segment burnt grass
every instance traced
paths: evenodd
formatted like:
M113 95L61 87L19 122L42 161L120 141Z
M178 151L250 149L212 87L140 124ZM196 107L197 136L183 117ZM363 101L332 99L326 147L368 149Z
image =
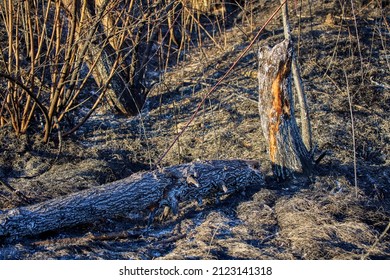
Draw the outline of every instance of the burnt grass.
M147 231L145 221L136 222L123 218L115 218L20 239L0 240L0 259L358 259L390 259L390 238L386 228L390 221L390 170L389 163L390 123L390 50L389 7L378 8L373 0L370 4L356 7L357 35L352 11L347 7L343 18L340 10L327 1L312 1L311 7L303 5L301 19L292 12L291 17L296 52L308 100L313 133L313 140L317 147L316 157L326 150L326 154L310 178L297 177L285 182L277 182L272 176L257 109L257 49L264 44L272 45L283 40L281 18L273 20L254 47L240 62L234 71L206 101L195 120L163 160L162 165L166 166L202 159L231 159L238 158L259 160L262 170L267 176L266 187L255 187L244 193L226 198L217 204L210 200L199 207L195 202L180 206L179 214L164 220L156 220ZM102 105L83 127L70 137L63 139L62 149L57 159L58 141L54 140L47 144L41 143L41 135L34 133L15 137L9 127L0 128L0 179L27 196L30 203L36 203L123 178L137 172L147 170L158 160L177 134L184 126L205 94L227 70L233 61L248 44L250 38L276 6L272 1L255 1L263 3L254 15L256 26L252 28L244 21L237 20L237 24L215 38L217 44L204 40L203 45L186 52L186 61L174 65L162 74L162 81L152 89L140 116L128 118L118 116ZM26 205L25 201L0 184L0 209L4 210ZM354 123L355 148L353 144L350 99ZM356 185L354 170L354 150L356 154Z

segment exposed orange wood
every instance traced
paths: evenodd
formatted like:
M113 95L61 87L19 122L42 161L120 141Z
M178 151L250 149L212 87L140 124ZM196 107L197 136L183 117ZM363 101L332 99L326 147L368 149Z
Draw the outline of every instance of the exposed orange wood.
M270 123L269 128L269 144L270 158L273 163L276 161L276 156L278 147L277 142L277 134L278 132L282 114L285 114L289 116L289 103L283 90L283 86L282 84L288 74L290 70L287 63L282 66L272 84L272 105L271 110L269 114L269 119Z

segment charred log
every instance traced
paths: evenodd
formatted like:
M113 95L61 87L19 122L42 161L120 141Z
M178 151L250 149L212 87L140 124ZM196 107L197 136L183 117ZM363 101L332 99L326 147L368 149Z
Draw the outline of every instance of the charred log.
M78 225L92 223L105 218L125 217L129 219L133 217L153 217L160 212L164 212L168 207L174 214L178 213L180 204L195 200L201 203L203 199L219 199L231 194L244 191L246 187L264 185L264 177L255 167L254 162L241 160L216 160L178 165L158 170L136 174L124 179L37 204L0 212L0 237L10 237L15 238L23 236L36 235L45 232Z

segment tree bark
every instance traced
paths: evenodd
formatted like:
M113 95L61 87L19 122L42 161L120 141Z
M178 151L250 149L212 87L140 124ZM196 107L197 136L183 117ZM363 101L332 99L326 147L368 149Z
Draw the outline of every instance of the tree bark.
M91 67L94 63L93 76L98 85L102 87L106 86L106 95L109 103L118 113L129 116L138 115L142 108L146 99L146 90L140 77L129 77L128 70L132 66L135 70L141 77L145 71L144 65L140 65L139 60L140 53L137 46L132 46L133 52L132 60L127 59L121 60L123 50L114 48L112 44L116 41L110 39L109 31L114 28L111 26L104 28L104 23L109 22L109 15L105 15L100 21L98 25L97 38L89 44L87 64ZM107 13L107 1L97 1L86 8L86 14L89 19L93 19L96 15L94 14L99 12ZM141 54L148 56L146 52ZM130 49L130 45L126 46Z
M130 218L136 216L146 217L148 213L153 220L154 215L169 209L176 215L179 210L179 204L197 200L200 204L204 198L214 198L218 200L223 196L246 190L245 188L257 185L264 185L264 176L257 170L255 161L233 160L216 160L210 161L189 163L143 173L138 173L124 179L55 199L49 200L35 205L27 206L0 212L0 238L10 237L17 238L23 236L34 235L66 227L91 223L103 218L125 217Z
M88 1L86 8L82 10L83 16L77 14L82 12L78 8L76 13L72 12L77 2L81 6L78 0L61 0L64 8L71 16L77 18L78 31L77 38L81 45L88 44L88 50L80 55L83 60L85 55L87 66L92 69L93 77L96 82L105 92L109 104L119 113L128 116L138 115L143 107L148 92L143 83L146 66L142 59L146 61L150 58L151 48L155 38L155 34L149 34L150 40L142 45L140 41L130 43L130 39L125 40L124 46L118 46L119 38L124 34L112 34L118 27L112 25L114 24L109 12L113 7L109 7L110 0L100 0ZM143 23L136 27L141 30L140 38L145 37L149 26L139 19ZM93 31L90 38L80 38L80 30L89 28ZM116 9L121 9L121 1L113 2ZM130 29L130 26L122 26L121 29ZM132 54L130 59L129 57L130 49ZM83 18L83 22L79 22L80 18ZM134 72L130 76L129 72Z
M258 71L259 87L259 109L263 133L268 145L268 151L272 164L274 173L278 178L285 179L294 172L303 173L309 173L312 168L312 160L311 156L302 140L296 121L294 113L294 106L291 87L291 73L292 49L290 40L285 40L272 48L266 47L259 48L259 67Z
M93 72L93 76L98 85L102 87L106 86L106 94L109 104L120 114L129 116L138 115L142 108L146 99L146 88L140 83L133 85L129 80L125 70L121 65L113 66L116 64L115 59L119 54L112 48L110 44L105 44L102 50L100 44L91 43L89 47L88 54L89 67L95 63L95 66ZM110 72L114 70L114 74Z

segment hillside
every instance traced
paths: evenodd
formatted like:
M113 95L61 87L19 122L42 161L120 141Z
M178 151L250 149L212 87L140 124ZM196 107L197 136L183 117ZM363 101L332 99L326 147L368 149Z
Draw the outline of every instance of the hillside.
M179 215L154 223L146 233L145 222L134 223L122 218L97 221L91 224L20 240L0 240L0 259L282 259L390 259L390 239L387 231L390 220L390 27L389 6L379 7L376 1L356 6L356 22L350 6L346 6L344 11L329 1L313 1L290 12L296 51L309 104L314 143L318 148L317 156L326 151L326 155L310 178L300 177L284 182L278 182L273 178L265 144L262 135L257 104L257 51L260 46L273 45L283 40L283 30L280 16L271 22L253 47L242 59L234 70L209 97L188 129L162 160L163 166L209 159L251 159L260 161L261 170L266 174L267 185L225 199L218 204L207 202L200 206L195 203L182 206ZM31 134L15 138L9 127L1 128L0 178L30 198L30 203L36 203L124 178L134 173L150 169L163 154L190 118L203 97L229 68L277 6L276 1L255 1L259 3L250 20L237 17L236 24L220 34L185 53L186 60L173 65L164 72L148 71L150 81L157 76L163 77L151 90L141 115L129 118L117 116L107 106L101 106L76 133L62 140L60 154L58 143L42 144L39 135ZM25 203L0 184L0 210L11 209Z

